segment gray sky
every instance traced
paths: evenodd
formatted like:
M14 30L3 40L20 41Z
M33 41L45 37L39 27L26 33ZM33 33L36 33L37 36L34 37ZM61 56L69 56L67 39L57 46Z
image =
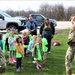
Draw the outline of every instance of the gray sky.
M35 11L37 11L38 10L40 5L46 3L53 5L58 4L63 4L63 6L67 8L67 7L71 6L75 6L75 1L73 0L0 0L0 10L5 10L9 9L10 11L10 9L15 10L26 10L31 9Z

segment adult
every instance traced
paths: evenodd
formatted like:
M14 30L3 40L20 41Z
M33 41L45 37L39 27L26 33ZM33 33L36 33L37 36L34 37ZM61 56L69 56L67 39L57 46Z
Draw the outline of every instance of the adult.
M51 42L52 38L55 33L55 29L53 23L50 22L48 18L47 17L43 25L41 25L40 30L40 34L42 34L42 36L45 36L48 42L48 53L50 53L51 49Z
M30 32L30 34L35 35L37 35L37 31L38 23L37 22L33 20L31 16L29 16L28 21L26 24L26 30L27 28Z
M71 20L72 26L71 26L68 38L68 42L67 42L69 46L66 53L65 60L66 73L68 75L75 75L75 74L72 74L72 61L74 57L75 53L75 16L71 17Z

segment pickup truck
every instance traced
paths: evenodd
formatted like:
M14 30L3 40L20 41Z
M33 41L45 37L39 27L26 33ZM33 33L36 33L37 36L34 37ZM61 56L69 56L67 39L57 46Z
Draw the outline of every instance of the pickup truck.
M23 19L23 18L12 17L6 13L2 11L0 11L0 29L5 29L9 27L11 29L15 29L22 30L23 29L26 22L26 18Z
M39 23L38 24L38 25L42 25L44 22L46 18L46 17L40 14L29 14L29 16L30 16ZM57 23L55 19L50 19L49 18L50 22L52 22L54 26L57 26Z

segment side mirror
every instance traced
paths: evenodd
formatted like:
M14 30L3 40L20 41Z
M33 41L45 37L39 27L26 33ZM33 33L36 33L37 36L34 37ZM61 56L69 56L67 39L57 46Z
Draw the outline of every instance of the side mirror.
M41 19L44 20L44 18Z
M4 16L0 15L0 19L4 20Z

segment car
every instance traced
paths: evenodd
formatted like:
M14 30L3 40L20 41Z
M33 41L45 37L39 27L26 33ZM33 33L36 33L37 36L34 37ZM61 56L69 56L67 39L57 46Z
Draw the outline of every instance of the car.
M21 30L26 26L24 26L26 22L26 18L22 19L24 18L20 18L12 17L8 14L6 12L0 11L0 29L4 29L8 28L12 29L16 30L15 29Z
M46 17L41 14L29 14L29 16L30 16L35 20L36 20L39 26L43 24L46 18ZM49 18L50 22L52 22L54 26L57 26L57 23L55 19L50 19Z

